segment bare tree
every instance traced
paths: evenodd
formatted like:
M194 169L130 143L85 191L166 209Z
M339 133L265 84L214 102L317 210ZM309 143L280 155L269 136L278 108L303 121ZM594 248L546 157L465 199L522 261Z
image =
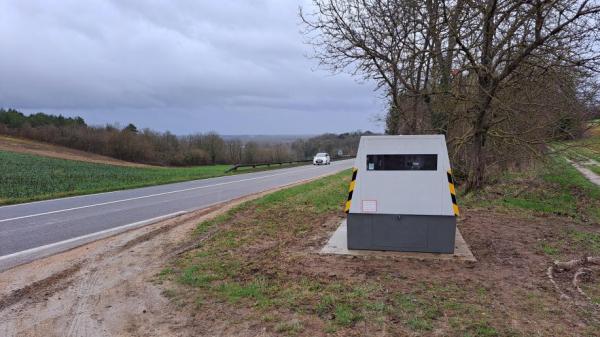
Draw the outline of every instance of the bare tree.
M203 136L203 147L208 154L210 158L212 164L216 164L218 159L222 155L224 148L224 142L222 138L218 134L214 132L210 132Z
M441 17L428 15L429 11L435 11L440 1L432 0L423 1L377 0L313 0L314 12L306 13L301 10L300 15L306 27L305 32L308 42L315 47L315 56L321 63L336 73L349 68L352 74L359 74L368 79L377 81L377 89L381 89L389 99L389 113L386 121L388 133L422 133L430 131L432 111L431 107L432 81L432 71L444 57L439 57L442 36L437 28Z
M305 25L308 42L315 47L315 58L335 72L348 69L354 74L376 81L388 98L387 133L448 133L451 150L461 162L468 188L479 188L484 182L488 164L499 161L493 155L508 156L520 146L533 153L553 135L558 126L581 113L581 79L598 70L600 22L598 1L534 0L313 0L313 13L299 13ZM550 100L543 98L547 94L557 95Z
M228 161L231 163L241 163L243 158L243 145L241 141L237 139L233 139L235 140L230 140L226 142L227 153L228 157Z
M507 100L502 100L501 92L515 83L526 81L543 72L559 69L585 69L594 71L598 69L598 48L597 39L600 32L600 5L594 1L493 0L477 1L454 1L442 0L443 13L446 23L450 22L451 15L457 18L458 26L447 25L451 35L456 43L457 64L464 70L473 75L476 79L466 116L469 120L470 128L464 138L468 146L468 188L479 188L484 182L486 166L486 146L490 131L495 124L503 122L505 117L495 113L494 105L503 105Z

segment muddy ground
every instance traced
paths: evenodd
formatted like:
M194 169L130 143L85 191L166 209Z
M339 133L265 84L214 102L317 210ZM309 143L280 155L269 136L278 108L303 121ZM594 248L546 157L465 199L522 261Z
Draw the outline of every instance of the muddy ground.
M226 230L228 225L218 226L199 236L190 234L199 222L224 211L241 201L227 205L186 215L86 245L70 251L14 268L0 274L0 336L278 336L282 335L429 336L466 335L451 332L453 310L457 310L460 327L468 327L482 319L494 329L489 335L481 328L473 328L471 336L599 336L599 309L576 294L570 283L571 275L557 275L559 286L574 299L561 299L546 276L546 270L555 256L546 255L542 248L546 241L560 246L562 256L577 257L588 253L586 247L569 241L568 230L597 231L595 227L573 223L561 217L530 217L507 213L497 213L483 209L467 211L460 221L460 229L479 262L473 264L448 261L427 261L365 257L323 256L316 253L336 227L342 215L337 213L318 220L302 232L303 240L297 240L285 235L257 244L243 245L236 251L262 275L272 274L286 280L310 279L351 284L382 284L384 289L372 296L386 302L386 294L406 293L427 298L451 298L467 306L465 310L452 308L434 321L434 328L426 330L410 329L403 317L387 314L384 322L375 323L365 320L329 331L327 320L336 318L314 315L308 309L299 311L288 308L262 310L253 304L235 303L208 298L198 307L194 293L176 282L162 279L159 274L215 232ZM282 254L273 255L267 252L276 245ZM230 224L253 214L249 209ZM597 284L597 274L592 274L588 284ZM180 297L187 292L189 298Z
M164 221L95 242L49 257L16 267L0 273L0 337L21 336L74 336L189 336L190 315L177 309L163 294L164 289L153 281L162 268L181 253L195 247L203 238L199 236L190 241L191 233L199 222L215 217L243 202L266 194L261 193Z

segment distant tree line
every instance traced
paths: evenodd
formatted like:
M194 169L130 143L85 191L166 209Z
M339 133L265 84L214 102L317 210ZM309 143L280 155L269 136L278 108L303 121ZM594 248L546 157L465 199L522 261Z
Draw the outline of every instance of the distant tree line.
M8 135L40 141L103 155L127 161L164 166L185 166L219 164L262 163L307 159L320 151L330 152L334 157L338 154L355 154L361 132L339 134L327 134L307 139L300 139L292 143L242 141L238 139L225 140L215 132L182 136L178 136L168 132L159 132L148 129L139 130L133 123L121 128L116 125L90 126L80 117L73 118L42 113L27 115L13 109L0 109L0 134Z
M85 121L80 117L71 118L60 115L56 116L43 113L36 113L28 116L14 109L7 109L9 110L0 109L0 123L11 129L18 129L26 126L33 127L48 126L50 125L58 127L77 126L86 126Z
M307 139L299 139L292 143L291 147L297 158L308 158L319 152L326 152L334 157L339 156L352 156L356 155L357 147L361 136L366 135L373 135L373 133L368 131L365 132L357 131L356 132L337 134L328 133Z

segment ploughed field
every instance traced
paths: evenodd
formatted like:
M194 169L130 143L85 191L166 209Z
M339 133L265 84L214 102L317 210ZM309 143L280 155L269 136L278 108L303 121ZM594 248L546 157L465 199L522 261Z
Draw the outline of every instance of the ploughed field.
M29 139L18 138L4 135L0 135L0 151L5 151L38 155L47 157L72 160L121 166L136 167L151 167L151 165L130 162L89 152L69 148L53 144L36 141Z

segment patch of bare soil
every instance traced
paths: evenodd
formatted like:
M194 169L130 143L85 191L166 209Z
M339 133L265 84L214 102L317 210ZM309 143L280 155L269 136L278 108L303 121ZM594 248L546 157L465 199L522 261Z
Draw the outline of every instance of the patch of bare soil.
M0 150L37 155L54 158L82 161L87 162L113 165L131 167L152 167L148 165L124 161L113 158L92 153L46 143L0 135Z
M34 282L22 288L11 291L9 294L0 298L0 310L3 310L21 301L27 301L38 302L42 299L46 300L47 297L56 292L64 289L68 287L73 280L69 278L81 268L81 263L77 263L70 267L43 279Z
M152 282L165 265L179 253L197 245L200 239L190 242L191 233L201 221L214 217L245 201L261 196L262 193L164 221L95 242L46 258L35 261L0 273L0 337L21 336L189 336L190 327L195 325L188 314L163 295L163 288Z

